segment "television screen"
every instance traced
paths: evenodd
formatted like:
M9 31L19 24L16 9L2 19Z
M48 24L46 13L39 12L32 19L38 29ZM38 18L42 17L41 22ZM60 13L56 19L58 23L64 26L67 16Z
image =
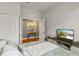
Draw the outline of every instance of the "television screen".
M60 38L70 39L73 40L74 38L74 30L70 29L57 29L57 37Z

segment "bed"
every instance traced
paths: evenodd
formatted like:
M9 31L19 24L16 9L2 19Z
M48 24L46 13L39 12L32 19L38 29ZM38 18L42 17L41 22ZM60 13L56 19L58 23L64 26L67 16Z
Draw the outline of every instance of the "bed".
M1 39L3 40L0 39L0 56L79 56L79 48L73 47L72 45L71 50L67 50L59 46L52 43L46 41L44 42L31 42L18 45L15 44L15 43L5 40Z
M18 46L19 45L17 45L13 42L3 39L0 39L0 56L23 56L23 54L19 51Z
M79 51L78 53L79 49L79 48L73 47L72 45L71 50L67 50L57 45L53 44L49 42L30 42L32 43L28 43L20 44L19 47L20 50L23 55L25 56L29 55L27 56L79 56Z

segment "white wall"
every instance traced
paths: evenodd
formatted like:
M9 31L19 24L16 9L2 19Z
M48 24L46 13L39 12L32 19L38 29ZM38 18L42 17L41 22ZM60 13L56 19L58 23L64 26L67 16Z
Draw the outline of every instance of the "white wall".
M61 28L66 29L74 29L74 39L75 41L79 41L79 3L67 3L63 2L65 3L57 3L52 7L44 12L43 15L45 17L46 21L46 35L49 36L49 35L54 36L56 35L56 29L60 28L59 29Z
M34 19L32 18L41 19L42 17L42 16L41 12L35 11L24 6L22 6L21 13L22 18L28 18L32 19L30 18Z
M5 39L9 40L18 44L19 42L19 22L20 8L20 3L11 3L13 2L9 3L10 2L6 3L7 2L3 3L1 1L0 6L0 39Z
M14 15L19 15L20 13L20 3L12 2L0 2L0 13L2 13Z

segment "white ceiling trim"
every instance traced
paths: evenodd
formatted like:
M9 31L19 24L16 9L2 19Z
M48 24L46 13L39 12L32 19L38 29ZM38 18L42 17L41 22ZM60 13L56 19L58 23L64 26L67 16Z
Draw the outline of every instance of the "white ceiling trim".
M26 2L22 3L22 6L26 8L32 10L30 9L37 11L41 11L41 12L49 8L55 4L57 2Z

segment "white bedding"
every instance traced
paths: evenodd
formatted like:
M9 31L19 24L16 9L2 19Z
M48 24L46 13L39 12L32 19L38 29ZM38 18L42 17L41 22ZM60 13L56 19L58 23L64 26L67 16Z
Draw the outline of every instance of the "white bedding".
M5 45L7 46L4 46L1 56L23 56L18 49L10 45Z
M25 56L29 55L30 56L79 56L79 52L78 54L79 48L73 47L71 47L71 50L67 50L61 47L56 45L49 42L42 42L38 44L36 43L30 43L22 44L18 47L20 48L23 55Z
M19 51L17 46L18 45L16 45L13 43L9 43L3 47L2 53L1 56L24 56L22 55L27 56L78 56L79 54L79 53L77 53L79 50L79 48L72 47L71 51L68 51L63 48L60 47L56 45L49 42L44 42L37 44L38 43L34 43L30 44L32 43L28 44L21 45L20 44L19 49L22 49ZM22 54L21 55L21 53L22 53Z
M0 40L0 56L2 52L2 48L6 45L7 41L4 40Z
M48 52L58 47L58 46L53 44L49 42L43 42L45 43L41 43L36 45L30 46L26 48L24 48L24 52L26 49L26 53L29 52L31 56L40 56L46 53L47 52Z

